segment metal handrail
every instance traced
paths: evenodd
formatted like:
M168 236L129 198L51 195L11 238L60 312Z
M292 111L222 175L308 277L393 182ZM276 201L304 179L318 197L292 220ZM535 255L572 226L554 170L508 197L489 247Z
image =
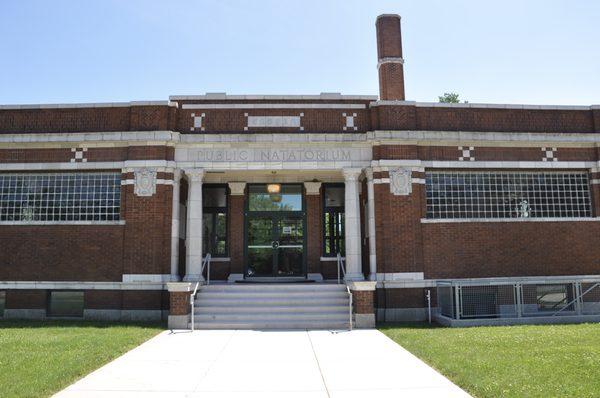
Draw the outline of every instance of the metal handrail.
M555 316L567 308L568 308L573 304L577 302L585 295L595 288L600 286L600 282L596 283L589 288L584 292L579 295L574 299L568 303L563 307L551 315ZM579 290L581 289L576 289Z
M198 288L201 282L197 281L194 289L190 296L191 312L191 330L194 331L195 325L194 319L195 305L195 297L197 293ZM202 276L205 268L207 269L207 275L206 284L209 285L210 281L210 267L212 255L208 252L202 262L200 272L200 276Z
M211 261L212 257L210 253L207 253L202 262L200 273L200 275L203 275L205 267L207 270L207 275L206 284L209 285L210 283L210 269Z
M340 278L340 271L344 280L346 275L344 264L344 261L341 255L342 254L338 252L337 255L337 283L339 284L341 283Z
M353 321L352 317L353 313L353 297L350 289L348 285L346 285L347 295L348 293L349 299L349 330L352 331L353 327Z

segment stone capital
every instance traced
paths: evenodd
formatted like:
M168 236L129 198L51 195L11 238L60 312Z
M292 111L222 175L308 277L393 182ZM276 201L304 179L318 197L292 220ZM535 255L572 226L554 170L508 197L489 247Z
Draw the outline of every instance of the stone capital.
M173 171L173 175L174 183L178 184L181 177L182 173L182 170L178 168L174 168Z
M304 184L306 195L318 195L320 194L320 190L322 183L320 182L304 182Z
M230 195L235 196L243 196L245 192L246 182L228 182L229 189L230 193Z
M184 169L185 174L188 180L194 182L202 182L204 177L205 172L204 169L200 168L191 168L187 169Z
M362 169L360 168L343 168L343 173L345 181L356 181L362 173Z
M364 170L368 181L371 182L373 181L373 169L371 168L367 168Z

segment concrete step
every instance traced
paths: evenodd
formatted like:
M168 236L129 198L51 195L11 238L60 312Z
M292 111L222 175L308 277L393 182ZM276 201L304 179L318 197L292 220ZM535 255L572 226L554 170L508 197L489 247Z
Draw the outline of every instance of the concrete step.
M309 283L287 284L215 284L201 287L194 302L194 324L198 329L258 329L262 330L275 329L349 329L349 299L345 285Z
M226 284L204 285L198 288L200 292L265 292L328 292L332 291L339 292L346 292L346 285L330 284L309 283L307 284Z
M272 321L328 321L330 322L335 321L342 322L349 319L349 315L347 311L346 312L316 313L274 313L262 313L258 314L252 313L238 313L216 314L199 314L194 317L196 323L200 323L214 321L224 322L237 321L247 321L265 323Z
M195 323L195 329L234 329L275 330L348 330L349 326L348 321L342 322L307 321L281 321L259 322L243 321L241 322L211 322ZM191 328L191 322L188 326Z
M348 297L338 298L301 298L303 299L294 298L290 299L285 297L249 298L244 299L236 298L203 298L199 299L197 298L194 303L195 307L262 307L285 306L295 307L312 306L348 306Z
M348 313L349 310L348 305L327 306L319 305L314 306L270 306L266 307L248 306L203 306L195 307L194 314L216 314L239 313L259 314L272 312L283 313L294 313L298 312L305 313L337 313L339 312Z
M347 298L348 296L345 292L337 291L315 291L311 292L291 291L275 291L253 292L234 291L218 292L220 291L212 292L206 292L202 291L197 293L196 298L199 300L205 299L228 298L232 299L234 298L246 300L246 299L263 298L296 298L301 299L309 297L314 299L321 298L325 299L330 298Z

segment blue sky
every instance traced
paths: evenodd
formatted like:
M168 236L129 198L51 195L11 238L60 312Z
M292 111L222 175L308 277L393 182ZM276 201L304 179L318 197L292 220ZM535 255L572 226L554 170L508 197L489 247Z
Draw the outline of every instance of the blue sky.
M379 1L375 0L315 1L226 1L57 0L51 1L0 1L0 103L108 102L136 100L166 100L168 95L225 92L232 94L316 94L323 92L376 95L378 91L374 18L380 13L399 13L402 17L407 100L434 101L445 91L454 91L471 102L551 104L600 104L600 1Z

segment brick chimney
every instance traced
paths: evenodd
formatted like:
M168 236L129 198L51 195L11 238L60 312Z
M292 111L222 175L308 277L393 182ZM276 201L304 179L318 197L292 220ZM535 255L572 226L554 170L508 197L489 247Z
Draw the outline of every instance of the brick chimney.
M396 14L384 14L377 17L376 24L379 80L380 100L405 100L403 65L401 36L400 21L400 16Z

